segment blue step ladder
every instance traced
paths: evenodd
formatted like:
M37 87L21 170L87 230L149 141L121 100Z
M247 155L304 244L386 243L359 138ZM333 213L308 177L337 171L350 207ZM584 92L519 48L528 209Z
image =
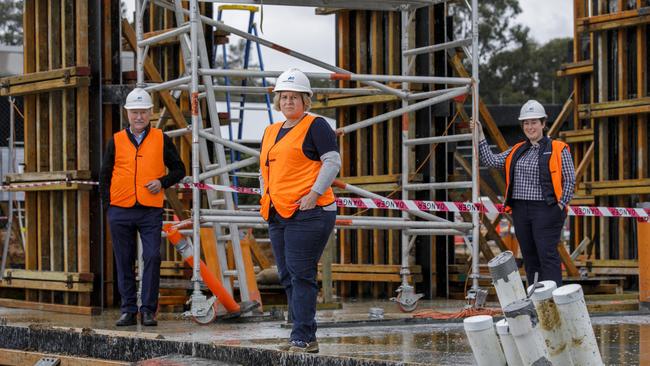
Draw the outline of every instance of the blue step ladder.
M232 95L237 93L226 92L226 108L229 119L233 110L239 110L239 118L235 120L231 119L228 125L229 138L232 142L235 138L232 125L233 120L238 122L237 139L241 140L244 127L244 112L247 110L266 110L268 114L268 123L272 125L273 121L271 99L268 93L264 96L266 108L246 108L246 94L238 94L242 97L239 102L239 106L233 106ZM249 17L247 32L255 36L258 36L257 24L255 22L255 14L259 11L259 7L246 5L219 5L217 20L222 21L224 11L248 11ZM251 50L252 40L246 40L244 50L243 69L248 71L252 54ZM228 44L221 44L222 51L221 54L223 58L223 69L229 69L228 52ZM255 42L260 71L265 71L260 44ZM230 153L231 163L240 159L240 153L231 149ZM269 87L265 77L261 77L262 87ZM232 83L229 77L225 77L225 85L229 87ZM244 77L241 82L241 86L247 86L248 80ZM233 184L238 186L238 178L235 174L233 178ZM216 67L218 52L216 49L214 53ZM235 202L239 201L235 193Z

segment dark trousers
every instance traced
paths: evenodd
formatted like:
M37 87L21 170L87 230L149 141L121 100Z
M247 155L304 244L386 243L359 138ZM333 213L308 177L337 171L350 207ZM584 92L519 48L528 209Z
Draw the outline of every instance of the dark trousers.
M272 211L269 220L269 234L281 282L285 289L287 295L289 310L293 322L290 340L309 342L315 341L317 327L315 317L318 291L317 276L317 270L318 262L334 226L336 217L336 211L324 211L320 206L310 210L298 211L292 218L286 219Z
M561 210L558 205L549 206L543 201L513 200L512 211L515 232L522 254L529 286L533 284L535 271L539 273L537 281L548 280L555 281L559 288L562 284L561 260L557 248L566 216L565 211Z
M135 277L134 266L137 256L137 243L136 235L139 231L142 244L144 268L140 269L142 278L141 301L140 312L156 313L158 304L161 256L160 252L163 208L139 207L125 208L110 206L108 210L108 217L116 264L118 287L121 298L121 312L137 313L137 289Z

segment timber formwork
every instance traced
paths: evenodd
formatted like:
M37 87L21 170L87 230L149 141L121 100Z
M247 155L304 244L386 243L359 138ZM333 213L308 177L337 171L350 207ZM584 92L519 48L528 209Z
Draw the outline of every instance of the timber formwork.
M576 195L572 203L600 206L635 207L638 202L649 201L650 193L648 115L650 111L650 97L648 93L648 35L650 28L650 2L643 0L576 1L574 3L574 25L573 62L562 66L557 75L572 78L574 92L564 108L568 113L573 112L574 124L567 130L559 133L559 137L570 144L575 161L577 182ZM571 249L582 246L585 250L576 264L587 266L595 275L638 275L636 222L630 219L575 217L571 219ZM557 132L563 121L558 120L551 132Z
M94 18L99 12L100 1L45 1L25 0L24 5L24 75L3 80L1 95L24 95L25 173L8 176L8 182L13 183L56 181L87 181L96 176L99 170L101 117L99 112L98 83L90 83L100 78L98 33L100 25L99 18ZM100 277L103 246L99 200L92 192L92 185L81 183L59 184L20 189L25 191L26 234L24 270L7 269L3 275L1 305L17 305L83 313L93 313L92 305L100 305L98 291L103 285Z

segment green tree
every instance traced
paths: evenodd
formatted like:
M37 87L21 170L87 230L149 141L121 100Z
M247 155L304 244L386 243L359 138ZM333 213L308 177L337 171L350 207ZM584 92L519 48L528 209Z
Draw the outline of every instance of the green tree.
M7 45L22 45L23 35L22 24L23 2L22 0L2 0L0 3L0 43Z
M567 99L570 93L570 86L568 80L558 78L555 73L562 63L568 62L568 48L572 41L570 38L554 39L541 46L528 36L528 30L521 32L514 47L495 53L488 62L480 66L481 95L487 104L520 104L529 99L536 99L545 104L557 103L561 104Z
M479 1L479 40L480 58L482 62L486 61L498 50L508 47L517 37L517 27L512 25L512 21L521 11L518 0L492 0L488 1ZM471 37L471 14L467 6L463 2L459 2L454 5L453 12L455 35L455 39L462 39Z

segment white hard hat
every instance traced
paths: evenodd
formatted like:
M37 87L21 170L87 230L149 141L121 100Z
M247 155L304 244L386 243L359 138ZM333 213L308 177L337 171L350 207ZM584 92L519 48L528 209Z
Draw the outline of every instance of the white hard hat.
M311 97L313 94L309 80L303 72L296 68L291 68L281 74L278 78L275 86L272 92L291 91L306 93Z
M134 88L127 96L124 108L128 110L133 109L148 109L153 107L152 99L148 92L141 88Z
M528 100L522 107L520 111L519 120L535 119L548 118L544 108L541 103L535 100Z

